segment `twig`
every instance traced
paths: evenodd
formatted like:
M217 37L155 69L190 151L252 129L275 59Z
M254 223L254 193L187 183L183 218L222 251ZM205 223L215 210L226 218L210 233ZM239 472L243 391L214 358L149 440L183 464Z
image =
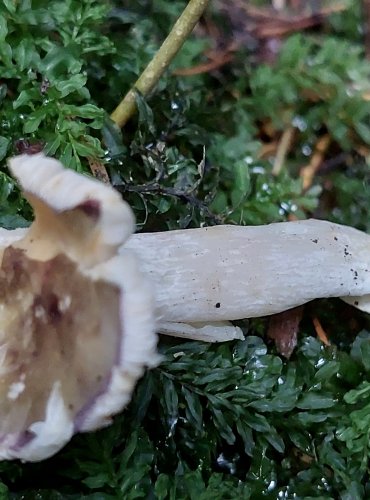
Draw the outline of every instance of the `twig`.
M234 57L234 53L237 49L239 44L236 42L232 42L225 50L219 53L214 52L207 54L209 61L189 68L179 68L174 70L173 74L177 76L191 76L195 75L209 72L219 68L228 63L232 61Z
M312 319L315 330L317 335L319 339L324 345L328 346L332 345L331 344L319 320L317 317L313 317Z
M307 190L312 184L314 177L323 161L324 156L330 144L331 140L329 133L320 137L316 145L315 150L311 158L310 163L302 168L300 173L303 183L303 189Z
M316 23L330 15L348 9L348 7L345 2L340 1L322 8L313 14L308 14L304 13L295 15L290 15L270 10L272 9L257 7L245 2L240 2L242 9L255 20L262 21L266 23L270 22L275 23L281 23L286 25L290 25L303 23L303 25L314 21L313 17L317 18Z
M280 173L282 168L285 161L286 156L288 152L294 135L294 131L295 131L294 127L290 126L289 128L285 129L282 135L280 142L279 142L274 162L272 170L272 174L276 176Z
M222 217L211 212L207 205L191 193L170 187L164 187L156 183L150 183L152 184L140 185L123 184L114 186L119 192L133 192L139 194L158 194L177 198L187 203L203 212L213 223L218 225L225 223Z
M301 13L293 15L284 9L274 10L270 8L263 8L252 5L250 2L239 0L236 5L240 7L237 18L235 19L237 26L242 20L243 10L247 17L248 25L248 32L253 36L261 40L265 38L280 37L286 36L290 33L313 27L323 23L328 16L334 13L346 10L348 7L345 2L336 2L313 12L308 12L305 10ZM300 10L299 4L290 6L296 11ZM228 6L231 2L223 2Z
M123 127L134 113L136 109L135 96L137 91L144 95L148 94L154 87L193 29L209 3L209 0L190 0L187 6L173 27L170 33L167 37L154 57L145 69L130 91L126 95L110 116L116 122L119 127Z

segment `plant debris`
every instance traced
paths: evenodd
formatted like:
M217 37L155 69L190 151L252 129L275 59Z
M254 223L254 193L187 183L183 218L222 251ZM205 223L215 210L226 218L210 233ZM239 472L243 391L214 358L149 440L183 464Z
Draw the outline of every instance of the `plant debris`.
M302 306L274 315L270 319L267 334L268 338L274 340L278 353L289 359L293 352L297 344L297 338L299 330L299 325L303 315L304 308Z

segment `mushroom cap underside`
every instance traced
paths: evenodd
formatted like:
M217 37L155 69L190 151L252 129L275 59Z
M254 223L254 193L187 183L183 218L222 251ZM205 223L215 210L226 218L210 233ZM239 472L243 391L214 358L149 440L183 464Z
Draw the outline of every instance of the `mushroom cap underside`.
M107 425L115 413L119 412L130 399L134 385L146 366L153 366L157 361L151 291L141 273L135 256L129 251L117 256L117 249L133 230L133 217L129 208L113 189L87 177L65 169L59 162L39 154L32 156L23 155L10 161L10 168L18 179L35 211L35 221L27 231L17 233L13 240L2 230L0 237L6 244L0 251L0 458L34 461L44 459L58 451L75 432L92 430Z

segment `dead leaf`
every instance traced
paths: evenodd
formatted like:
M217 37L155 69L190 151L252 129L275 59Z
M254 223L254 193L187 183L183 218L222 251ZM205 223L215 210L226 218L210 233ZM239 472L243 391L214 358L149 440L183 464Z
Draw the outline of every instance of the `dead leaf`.
M88 160L91 172L92 172L93 176L100 180L101 181L106 184L110 184L110 181L109 176L105 167L102 161L89 157Z
M267 334L269 338L274 340L278 352L285 357L289 358L293 352L297 344L297 336L299 329L299 325L303 315L304 306L300 306L271 316Z

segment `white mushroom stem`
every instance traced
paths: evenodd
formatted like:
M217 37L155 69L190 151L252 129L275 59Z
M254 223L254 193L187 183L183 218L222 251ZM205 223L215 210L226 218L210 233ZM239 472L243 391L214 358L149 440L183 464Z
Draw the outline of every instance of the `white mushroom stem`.
M270 315L298 306L316 298L339 297L360 310L370 313L370 236L353 228L328 222L312 220L272 224L264 226L224 226L132 235L121 248L121 252L127 249L132 249L141 261L141 270L149 277L154 289L157 318L157 331L162 334L211 342L217 342L243 338L242 330L229 322L233 320ZM0 229L0 238L2 245L6 246L23 237L27 230L6 231Z
M172 322L175 334L179 335L179 324L210 323L269 315L298 306L316 298L339 297L363 311L370 312L370 236L353 228L319 220L307 220L253 227L225 226L133 235L123 247L133 249L140 258L144 272L150 277L155 289L157 311L164 333L170 334ZM190 327L186 326L184 336Z

